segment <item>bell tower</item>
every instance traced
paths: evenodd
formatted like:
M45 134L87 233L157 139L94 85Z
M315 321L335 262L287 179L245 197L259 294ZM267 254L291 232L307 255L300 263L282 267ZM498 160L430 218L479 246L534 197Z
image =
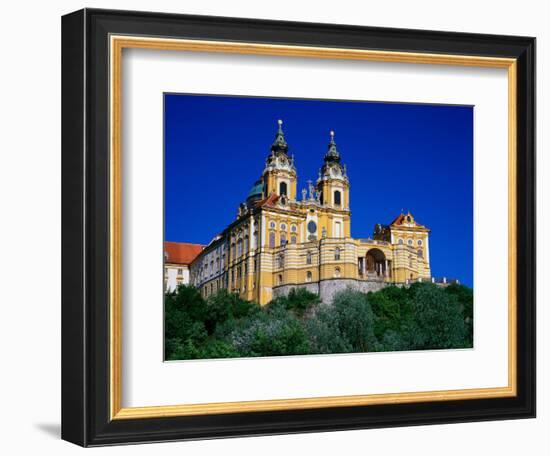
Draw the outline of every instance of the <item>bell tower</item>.
M328 146L328 150L324 158L324 163L319 172L319 177L317 181L317 189L320 193L320 200L322 205L338 210L349 210L349 180L347 174L346 166L341 164L341 159L334 138L334 131L330 131L330 141Z
M262 179L264 192L264 198L274 193L280 197L284 196L291 201L296 201L297 172L294 163L294 157L288 155L289 146L286 141L282 127L283 121L278 119L278 129L273 143L271 147L271 154L267 157L265 167L262 175Z
M349 180L347 175L346 166L342 165L340 155L334 138L335 134L333 130L331 132L327 151L324 158L324 163L319 172L319 176L316 185L319 196L319 200L321 207L327 211L329 219L328 224L329 237L340 238L350 236L349 186Z

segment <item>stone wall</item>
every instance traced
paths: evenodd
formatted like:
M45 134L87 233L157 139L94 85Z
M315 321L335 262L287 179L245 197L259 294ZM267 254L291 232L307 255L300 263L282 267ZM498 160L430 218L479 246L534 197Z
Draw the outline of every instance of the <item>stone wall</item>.
M351 279L329 279L318 282L290 285L282 285L273 288L273 298L281 296L286 296L292 288L304 288L311 292L319 295L323 303L331 303L335 294L348 288L366 293L370 291L377 291L390 284L378 281L359 280Z
M299 284L289 285L284 285L273 287L273 297L274 299L281 296L287 296L291 289L296 288L303 288L315 294L319 294L319 286L318 282L312 282L310 283Z
M322 303L332 303L334 297L338 292L348 288L366 293L370 291L378 291L389 284L379 281L373 281L349 279L331 279L329 280L324 280L320 282L320 291L319 293Z

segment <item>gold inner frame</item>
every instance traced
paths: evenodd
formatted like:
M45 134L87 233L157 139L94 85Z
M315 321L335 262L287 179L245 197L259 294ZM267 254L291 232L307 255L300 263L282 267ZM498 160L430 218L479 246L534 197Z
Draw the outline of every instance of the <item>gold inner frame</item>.
M336 48L230 42L124 36L111 35L110 41L110 263L110 419L130 419L266 411L421 402L510 397L517 395L517 343L516 332L517 310L516 270L517 266L516 243L517 232L516 219L517 145L516 137L517 119L517 59L476 56L397 52ZM121 76L122 52L125 48L280 56L325 59L355 60L497 68L507 69L508 75L508 261L508 385L504 387L379 394L286 399L139 407L122 407L121 401L122 385L121 359L122 297L122 258L121 254L122 216L122 182L121 178L122 160L121 130L122 122L121 113L122 80Z

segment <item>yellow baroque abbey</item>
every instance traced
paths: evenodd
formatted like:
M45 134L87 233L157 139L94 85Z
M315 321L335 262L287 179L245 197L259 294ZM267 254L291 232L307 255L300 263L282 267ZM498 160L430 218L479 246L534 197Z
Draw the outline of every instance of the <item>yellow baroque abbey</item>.
M400 284L431 279L429 252L429 229L418 223L410 212L401 214L388 225L376 224L372 237L364 239L351 239L350 183L332 132L326 153L316 183L308 181L308 188L297 194L297 174L293 156L289 154L281 120L261 177L254 185L245 201L239 207L236 219L208 244L190 265L190 281L206 298L222 288L238 294L241 298L257 302L264 305L293 288L302 287L319 294L323 302L330 302L337 291L349 287L364 291L377 290L388 284Z

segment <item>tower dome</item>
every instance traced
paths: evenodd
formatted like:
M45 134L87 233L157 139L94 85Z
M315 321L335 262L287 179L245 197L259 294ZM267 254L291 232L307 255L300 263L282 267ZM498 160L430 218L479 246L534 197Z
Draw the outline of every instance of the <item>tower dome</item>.
M278 119L278 129L273 143L271 146L271 151L266 160L266 166L264 171L278 169L290 171L295 171L294 161L294 157L288 155L289 146L286 141L282 127L283 121Z
M261 180L257 180L249 192L246 201L249 204L255 201L261 200L263 196L263 184Z
M319 181L327 179L341 179L345 181L348 181L346 166L341 164L341 158L334 138L335 134L334 131L330 131L330 140L328 145L328 149L324 157L324 163L321 168L319 174Z

